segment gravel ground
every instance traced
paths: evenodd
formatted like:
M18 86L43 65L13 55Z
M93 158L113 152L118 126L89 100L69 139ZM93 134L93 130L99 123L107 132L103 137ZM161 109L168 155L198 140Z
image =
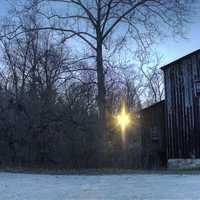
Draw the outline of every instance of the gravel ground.
M0 200L200 200L200 175L162 174L149 174L102 175L49 175L33 174L11 173L0 172Z

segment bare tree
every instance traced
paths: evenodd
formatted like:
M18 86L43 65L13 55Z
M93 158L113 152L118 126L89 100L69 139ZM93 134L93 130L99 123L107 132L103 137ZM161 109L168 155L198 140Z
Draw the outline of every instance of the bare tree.
M154 60L152 60L148 59L148 61L142 60L140 60L140 68L144 79L143 80L144 84L143 82L144 93L146 96L144 99L143 105L144 104L150 105L152 104L160 101L164 99L164 78L161 70L159 69L160 63L161 58L157 55L156 55Z

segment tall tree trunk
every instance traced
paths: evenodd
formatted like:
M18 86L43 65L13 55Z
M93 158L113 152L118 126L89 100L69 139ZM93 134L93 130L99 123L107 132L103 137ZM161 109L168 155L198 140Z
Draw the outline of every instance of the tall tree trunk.
M104 119L105 117L105 106L106 102L105 98L106 92L105 85L104 70L103 65L102 48L101 43L99 46L98 44L97 51L97 58L96 63L97 61L97 72L98 88L98 102L100 114L100 119Z
M97 35L96 56L97 79L98 91L98 100L99 114L101 126L102 139L103 145L105 145L106 139L106 96L105 79L103 63L103 51L102 47L103 41L103 37L101 27L101 0L98 0L97 3L97 16L96 35Z
M107 139L106 122L106 96L105 79L103 63L102 46L102 42L100 38L97 42L97 52L96 63L97 77L98 95L98 99L99 117L99 129L101 136L100 153L101 160L100 161L100 167L104 167L106 163L106 143Z
M105 134L106 122L106 93L105 84L104 69L103 64L102 47L102 43L100 38L98 42L97 40L97 53L96 64L97 70L98 92L98 100L99 114L100 120L104 129L103 130L104 132L102 133L105 140L106 132Z

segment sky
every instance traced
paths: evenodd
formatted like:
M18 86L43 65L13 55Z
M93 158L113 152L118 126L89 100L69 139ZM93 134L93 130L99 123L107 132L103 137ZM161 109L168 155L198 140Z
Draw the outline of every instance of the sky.
M188 24L186 28L187 33L186 34L186 39L181 38L179 37L175 39L173 38L166 38L166 39L159 42L155 45L154 46L155 49L159 54L162 57L161 64L164 65L171 62L200 48L200 12L196 12L192 17L192 23ZM8 8L8 3L6 3L6 0L0 0L0 16L6 15ZM196 3L196 10L200 10L200 3Z
M166 38L168 39L164 40L154 47L158 50L157 51L163 56L163 63L166 64L171 62L198 49L200 49L200 13L194 15L191 24L188 24L187 28L186 39L180 37L176 39L170 38ZM200 11L200 6L199 9Z

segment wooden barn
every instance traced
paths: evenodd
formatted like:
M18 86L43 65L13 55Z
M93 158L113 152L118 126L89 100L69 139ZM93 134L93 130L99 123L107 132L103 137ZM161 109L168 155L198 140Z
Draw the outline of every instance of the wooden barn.
M161 68L164 72L165 86L165 116L167 147L167 155L168 159L179 159L200 158L200 50L198 50L177 60Z
M179 168L196 167L200 168L200 49L160 68L164 71L165 89L165 101L160 102L145 109L140 112L141 131L142 139L142 154L143 166L147 168L161 167L168 159L168 167L173 168ZM166 159L164 157L166 151Z

